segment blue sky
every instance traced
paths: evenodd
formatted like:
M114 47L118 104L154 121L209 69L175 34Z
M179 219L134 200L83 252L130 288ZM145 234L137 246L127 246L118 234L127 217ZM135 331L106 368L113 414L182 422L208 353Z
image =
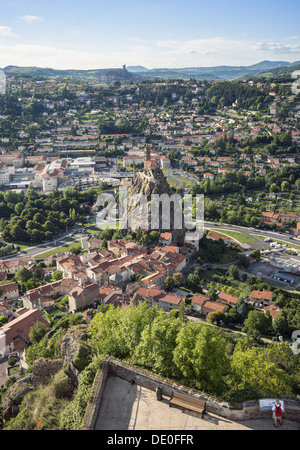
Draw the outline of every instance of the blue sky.
M26 66L31 65L61 69L88 69L114 67L120 67L124 64L131 65L142 65L148 68L163 67L188 67L226 65L250 65L266 59L294 62L300 60L300 2L293 0L280 1L258 0L247 1L225 0L112 0L59 0L46 1L28 0L0 0L0 68L12 64Z

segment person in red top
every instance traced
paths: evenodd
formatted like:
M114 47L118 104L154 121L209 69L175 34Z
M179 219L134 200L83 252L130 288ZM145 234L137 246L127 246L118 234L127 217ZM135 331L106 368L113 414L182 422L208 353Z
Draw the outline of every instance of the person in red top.
M279 420L281 425L283 425L282 417L282 413L284 410L284 408L283 403L278 400L280 399L276 399L276 401L272 409L273 410L274 426L275 427L277 428L277 422L279 418Z

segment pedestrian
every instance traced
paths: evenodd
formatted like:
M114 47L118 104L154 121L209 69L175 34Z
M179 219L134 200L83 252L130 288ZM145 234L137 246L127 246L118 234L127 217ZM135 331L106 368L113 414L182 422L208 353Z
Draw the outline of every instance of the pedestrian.
M272 409L273 411L274 427L277 428L277 422L279 418L279 420L281 425L283 425L282 416L282 412L284 411L284 407L283 402L282 402L278 399L277 398Z

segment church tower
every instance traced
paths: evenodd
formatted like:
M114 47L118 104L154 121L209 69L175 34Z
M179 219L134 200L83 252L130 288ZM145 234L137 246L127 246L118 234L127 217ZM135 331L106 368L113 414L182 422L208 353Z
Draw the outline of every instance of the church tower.
M151 150L149 145L146 146L145 155L145 161L150 161L151 157Z

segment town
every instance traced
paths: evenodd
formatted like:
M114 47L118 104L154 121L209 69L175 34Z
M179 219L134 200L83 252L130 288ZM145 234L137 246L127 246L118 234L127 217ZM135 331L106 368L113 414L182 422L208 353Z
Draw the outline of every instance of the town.
M57 79L44 79L8 75L6 96L0 96L0 233L0 355L7 369L1 377L3 396L8 388L32 369L33 360L48 354L37 349L37 334L55 333L55 324L65 320L71 325L97 321L97 315L114 310L130 310L142 303L166 313L168 317L203 324L252 340L257 345L285 342L290 352L293 344L292 333L300 328L299 290L300 286L300 188L299 154L300 132L300 95L291 93L291 78L253 77L231 81L177 80L102 83ZM125 231L107 222L99 229L96 216L102 211L96 198L103 193L113 194L117 208L122 187L132 194L141 187L147 192L204 195L204 236L199 240L194 231L169 229L144 230L139 227ZM300 394L294 378L288 384L295 395ZM15 416L10 409L3 414L6 422Z

